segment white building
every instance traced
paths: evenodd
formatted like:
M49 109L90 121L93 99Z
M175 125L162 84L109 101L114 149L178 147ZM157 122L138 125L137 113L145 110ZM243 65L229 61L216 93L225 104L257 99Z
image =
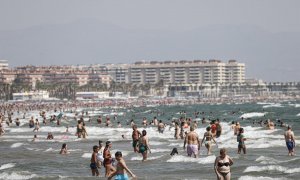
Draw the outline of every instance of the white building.
M224 63L219 60L214 60L204 61L200 60L188 61L184 60L182 61L169 61L161 62L153 61L147 62L143 61L137 62L129 67L128 72L129 82L139 84L144 84L148 83L153 84L163 81L165 83L177 84L180 83L195 83L202 84L209 83L213 84L232 83L243 83L245 80L245 63L238 63L234 60L229 60L229 63Z
M13 93L13 100L45 100L49 99L49 93L46 91L28 91L30 92L18 93Z
M79 100L94 99L102 99L109 98L109 92L76 92L76 99Z
M0 71L7 70L8 70L8 61L6 60L0 60Z

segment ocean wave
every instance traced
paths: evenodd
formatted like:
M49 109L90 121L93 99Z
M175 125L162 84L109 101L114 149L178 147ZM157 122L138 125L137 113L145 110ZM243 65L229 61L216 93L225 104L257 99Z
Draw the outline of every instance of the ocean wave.
M92 153L85 153L80 157L85 158L91 158Z
M262 102L258 102L255 104L261 105L265 105L272 104L274 103Z
M263 108L278 107L284 107L280 104L276 103L271 103L273 104L265 105L264 104Z
M180 155L177 155L173 156L168 160L165 162L193 162L201 164L210 164L214 163L214 162L216 158L216 156L212 155L213 156L209 156L202 158L196 158L185 156Z
M15 167L16 164L14 163L7 163L9 164L4 164L0 166L0 170L8 169L14 167Z
M151 149L151 153L155 153L164 152L171 152L172 149Z
M255 161L260 163L263 164L276 164L289 162L294 161L299 159L300 158L295 158L284 161L282 161L269 157L262 156L258 157Z
M296 116L300 116L300 113L296 115Z
M11 145L11 148L16 148L21 146L25 143L15 143Z
M286 180L288 179L283 177L281 178L275 178L262 176L256 177L258 176L242 176L237 180L254 180L252 179L259 180Z
M240 118L248 118L257 117L261 117L265 115L267 113L254 112L250 112L252 113L246 113L240 116Z
M291 168L275 165L270 165L268 166L250 166L245 169L244 172L254 172L271 171L275 171L287 174L297 173L300 172L300 168Z
M0 179L9 180L18 180L31 179L35 177L37 177L37 175L36 174L32 174L26 171L22 171L24 172L14 172L8 173L4 172L0 174Z
M152 156L147 158L147 160L153 160L158 159L164 156L162 155L158 156ZM143 158L139 156L140 157L133 157L132 156L131 161L142 161Z

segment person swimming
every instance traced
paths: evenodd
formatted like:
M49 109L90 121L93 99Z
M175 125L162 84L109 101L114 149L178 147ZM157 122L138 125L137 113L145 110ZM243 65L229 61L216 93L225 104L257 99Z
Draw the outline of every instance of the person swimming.
M63 146L62 147L60 151L60 154L69 154L69 151L67 149L67 144L65 143L61 145Z

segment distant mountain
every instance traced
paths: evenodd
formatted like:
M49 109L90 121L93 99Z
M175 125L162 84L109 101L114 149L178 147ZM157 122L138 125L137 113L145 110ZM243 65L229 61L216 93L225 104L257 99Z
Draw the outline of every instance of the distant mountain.
M11 66L16 66L29 64L40 65L46 65L55 64L59 65L70 64L123 63L132 63L141 59L152 60L180 60L184 59L188 60L199 59L219 59L226 61L229 59L235 59L246 64L247 77L261 78L268 81L299 81L300 73L299 69L300 65L299 57L300 37L300 33L294 33L290 32L273 34L257 27L242 25L211 25L210 27L181 32L175 31L132 29L127 29L92 19L84 19L72 23L51 25L37 26L22 30L12 31L0 31L0 59L8 59Z

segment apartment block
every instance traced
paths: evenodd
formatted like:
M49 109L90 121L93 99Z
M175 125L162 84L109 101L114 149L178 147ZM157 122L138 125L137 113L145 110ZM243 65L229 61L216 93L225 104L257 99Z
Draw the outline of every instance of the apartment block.
M239 63L235 60L231 60L227 63L222 62L219 60L211 60L207 61L199 60L189 61L184 60L180 61L166 61L162 62L152 61L148 62L144 61L140 61L133 64L128 68L128 78L130 83L144 84L148 83L153 84L163 81L165 83L175 84L182 83L194 83L203 84L208 83L212 84L233 83L243 83L245 80L245 64Z

